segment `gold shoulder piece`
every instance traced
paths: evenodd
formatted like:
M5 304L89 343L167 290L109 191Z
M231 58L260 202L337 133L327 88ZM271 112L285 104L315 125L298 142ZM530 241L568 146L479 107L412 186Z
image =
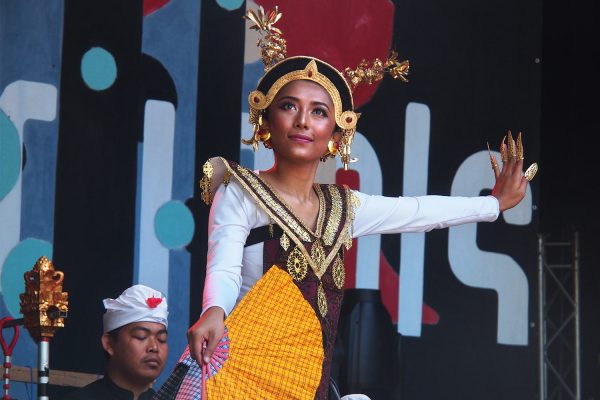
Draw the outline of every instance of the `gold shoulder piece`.
M224 173L222 182L226 187L229 183L232 175L231 173L227 168Z
M200 195L205 204L210 205L212 201L211 182L214 170L209 159L203 164L203 175L199 182L200 190Z
M224 162L224 160L220 157L212 157L205 162L203 166L203 177L199 180L200 191L200 195L205 204L210 205L212 202L214 195L218 188L222 183L228 185L231 175Z

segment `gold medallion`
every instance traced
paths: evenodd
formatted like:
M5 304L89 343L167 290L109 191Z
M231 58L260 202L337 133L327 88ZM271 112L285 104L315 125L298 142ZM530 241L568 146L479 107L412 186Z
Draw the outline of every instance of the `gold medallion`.
M320 281L318 286L317 293L317 297L318 307L322 317L326 317L328 311L326 295L321 283Z
M333 265L332 271L333 279L335 284L338 289L342 289L344 285L345 281L345 272L344 265L342 261L338 256L335 261Z
M317 239L313 244L311 251L311 257L314 263L318 269L317 274L319 277L323 274L327 267L325 264L325 252L321 244L321 240Z
M280 244L282 248L286 251L287 251L290 245L290 241L286 234L284 233L283 233L280 239Z
M308 263L305 257L299 249L295 247L288 257L287 262L287 268L288 272L293 279L297 281L301 281L306 275L308 271Z

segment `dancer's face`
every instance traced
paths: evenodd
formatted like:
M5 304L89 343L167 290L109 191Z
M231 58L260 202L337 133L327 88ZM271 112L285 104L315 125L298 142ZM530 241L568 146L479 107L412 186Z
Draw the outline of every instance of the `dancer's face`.
M285 85L278 93L268 109L268 126L271 133L271 142L274 151L279 157L295 162L318 161L327 149L327 145L336 127L333 103L327 91L317 83L306 80L296 80Z

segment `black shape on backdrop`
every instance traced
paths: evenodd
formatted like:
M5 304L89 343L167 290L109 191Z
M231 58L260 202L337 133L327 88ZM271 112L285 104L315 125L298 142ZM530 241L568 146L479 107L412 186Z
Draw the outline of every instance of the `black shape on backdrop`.
M149 99L166 101L172 103L177 109L178 100L175 85L172 78L169 73L161 63L153 57L146 54L141 54L141 73L142 77L141 82L141 99L144 101ZM139 112L143 114L143 109Z
M60 99L60 117L56 187L54 250L53 260L57 268L65 272L65 289L69 294L70 310L66 327L54 338L53 349L60 349L59 356L52 357L52 369L98 373L104 364L100 338L102 331L103 298L117 296L132 282L134 251L134 234L136 201L137 147L142 130L143 119L140 112L140 61L142 14L142 1L105 0L101 2L66 1L64 7L64 21ZM102 91L95 91L87 87L81 76L81 60L86 51L95 46L104 48L114 56L117 67L117 78L112 86Z
M488 139L495 150L506 129L523 130L527 161L539 161L540 65L534 62L540 52L541 2L494 1L485 3L398 2L395 9L393 43L401 58L412 61L408 84L402 85L388 77L384 78L371 100L360 109L359 131L365 135L378 155L383 177L383 195L402 196L404 165L404 149L405 111L409 102L423 103L430 109L431 121L427 194L450 194L452 180L461 163L470 155L485 149ZM424 283L424 301L438 311L441 319L437 326L423 326L420 338L402 337L400 386L397 395L403 398L500 399L507 398L529 400L536 394L535 330L530 329L528 346L507 346L496 343L497 315L497 296L494 291L464 286L451 272L447 255L449 230L429 232L426 237ZM501 216L495 223L478 225L477 245L481 250L510 254L522 267L529 283L529 319L535 318L535 282L537 214L534 210L532 223L524 226L508 225ZM382 249L390 264L398 269L400 257L400 235L382 235ZM538 203L539 180L532 187L534 205ZM492 394L488 393L490 387L499 388Z
M600 230L598 226L600 219L600 209L597 203L598 175L595 161L598 157L598 148L593 144L600 129L597 97L600 90L600 77L597 72L600 64L600 48L597 43L600 32L596 2L573 0L566 4L559 2L544 2L543 13L543 75L541 137L542 156L539 174L542 202L540 206L541 231L549 241L571 241L575 230L580 234L580 295L582 400L600 399L600 323L598 282L600 282ZM569 73L565 71L565 60L569 60ZM557 392L555 398L563 395Z
M196 228L192 240L186 248L191 253L190 296L190 320L193 324L199 317L201 312L207 249L207 231L209 207L201 201L198 183L202 176L202 166L209 157L221 156L238 162L239 156L241 123L241 113L240 94L242 90L243 69L244 65L245 6L229 12L212 1L203 1L201 6L200 39L196 136L194 196L185 202L193 214Z
M400 386L400 339L388 313L381 301L381 294L379 290L367 289L346 289L341 310L337 337L332 364L332 376L339 386L341 394L362 393L375 400L394 400L399 398Z

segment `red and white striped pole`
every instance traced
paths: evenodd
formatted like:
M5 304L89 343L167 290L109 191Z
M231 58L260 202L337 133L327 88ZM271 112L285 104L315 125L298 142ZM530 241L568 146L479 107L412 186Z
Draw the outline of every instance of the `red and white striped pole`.
M4 355L4 372L3 377L4 381L3 388L4 394L1 400L7 400L11 399L9 394L10 384L10 373L12 353L16 344L18 340L19 334L19 324L17 323L10 324L13 328L13 336L9 345L4 338L4 333L5 323L7 326L10 321L16 321L9 317L5 317L0 320L0 342Z

